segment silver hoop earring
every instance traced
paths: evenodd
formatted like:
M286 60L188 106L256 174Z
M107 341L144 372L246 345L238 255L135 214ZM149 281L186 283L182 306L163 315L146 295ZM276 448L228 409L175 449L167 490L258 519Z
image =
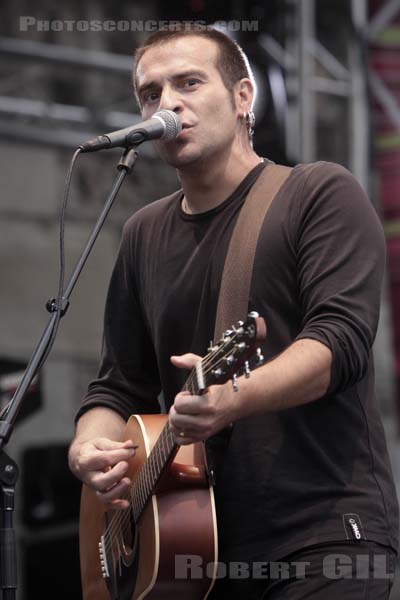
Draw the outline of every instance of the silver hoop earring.
M249 135L250 136L252 136L254 132L254 129L256 121L255 115L252 109L246 115L246 124Z

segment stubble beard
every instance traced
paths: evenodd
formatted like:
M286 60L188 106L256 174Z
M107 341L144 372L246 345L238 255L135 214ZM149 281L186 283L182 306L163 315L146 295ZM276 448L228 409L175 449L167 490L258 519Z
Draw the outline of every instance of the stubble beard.
M217 156L224 150L224 144L216 144L218 145L209 144L203 145L200 141L196 143L194 142L187 143L196 146L189 149L185 154L185 148L181 156L173 150L172 152L168 152L168 149L164 148L158 148L158 151L162 159L169 165L176 169L180 170L194 166L203 168L210 161L214 161Z

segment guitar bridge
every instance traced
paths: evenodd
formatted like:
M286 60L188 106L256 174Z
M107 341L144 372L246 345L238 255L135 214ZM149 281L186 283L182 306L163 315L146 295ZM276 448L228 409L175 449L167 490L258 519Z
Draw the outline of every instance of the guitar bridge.
M103 535L102 534L99 544L98 543L99 548L99 552L101 569L102 577L105 579L110 578L110 576L107 559L105 545L105 539Z

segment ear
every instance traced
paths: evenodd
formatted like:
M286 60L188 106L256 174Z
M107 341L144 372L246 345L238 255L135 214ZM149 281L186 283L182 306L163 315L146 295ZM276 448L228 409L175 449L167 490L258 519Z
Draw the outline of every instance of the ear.
M254 86L252 82L249 78L243 78L235 84L235 93L236 107L238 112L238 116L242 118L252 109L254 98L255 93Z

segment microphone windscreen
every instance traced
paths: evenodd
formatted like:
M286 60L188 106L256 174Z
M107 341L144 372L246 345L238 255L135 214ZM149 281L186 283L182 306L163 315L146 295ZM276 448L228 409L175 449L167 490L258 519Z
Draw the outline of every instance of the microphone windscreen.
M164 110L159 111L153 115L153 118L156 117L160 118L165 124L165 130L163 134L161 139L168 141L174 139L180 132L182 128L182 123L179 115L174 112L170 110L162 109Z

